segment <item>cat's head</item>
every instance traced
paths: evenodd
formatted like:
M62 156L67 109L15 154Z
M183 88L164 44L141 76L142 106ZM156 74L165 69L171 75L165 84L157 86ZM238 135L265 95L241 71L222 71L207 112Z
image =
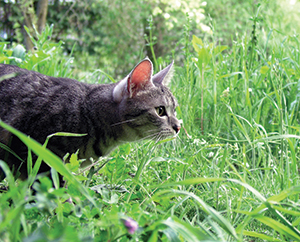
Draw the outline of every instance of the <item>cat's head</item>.
M119 113L122 120L122 124L126 133L124 138L130 141L142 139L151 139L158 140L178 134L180 127L180 123L176 116L175 109L177 105L177 101L166 86L172 76L173 62L168 66L153 76L153 66L151 61L147 58L146 58L137 65L124 79L117 83L113 91L113 99L119 106Z

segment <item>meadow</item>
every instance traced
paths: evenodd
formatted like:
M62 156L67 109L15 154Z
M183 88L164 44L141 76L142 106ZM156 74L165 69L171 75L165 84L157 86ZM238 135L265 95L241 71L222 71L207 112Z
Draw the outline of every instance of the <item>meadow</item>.
M3 189L0 195L0 241L49 242L62 241L173 241L300 241L300 186L299 182L300 96L300 40L297 34L285 35L272 29L261 39L256 29L259 21L259 7L252 19L252 31L235 37L230 45L219 44L213 37L204 39L190 34L191 28L187 19L182 40L183 46L181 63L175 63L176 69L170 87L178 101L177 116L183 123L179 136L158 142L147 141L122 145L107 157L102 157L90 170L81 170L76 154L71 154L70 163L63 165L60 159L46 149L46 144L40 144L0 121L0 125L14 133L39 157L35 163L28 157L29 178L25 181L15 180L5 163L0 160L0 165L7 177L0 184ZM62 55L62 42L51 42L53 26L47 26L43 33L34 39L35 53L26 52L22 44L8 47L8 43L0 42L0 62L14 64L52 76L72 77L73 55ZM101 69L83 76L80 81L94 83L117 81ZM51 178L36 174L42 160L52 166ZM155 72L169 63L154 56ZM57 172L64 176L69 188L59 188ZM73 203L66 203L67 198L72 198ZM150 40L150 49L155 44Z

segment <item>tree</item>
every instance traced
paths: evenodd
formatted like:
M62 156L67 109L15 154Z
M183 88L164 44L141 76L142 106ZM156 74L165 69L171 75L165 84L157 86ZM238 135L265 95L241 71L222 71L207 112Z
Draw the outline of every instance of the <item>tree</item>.
M37 9L35 12L34 4L33 0L21 0L19 3L24 19L24 24L28 29L31 35L34 36L35 34L35 25L38 32L39 33L41 33L45 27L48 8L48 0L39 0L37 4ZM29 35L27 33L23 36L25 37L25 41L26 49L28 50L32 50L33 48L33 44L30 39Z
M28 50L33 48L23 30L23 26L26 25L31 35L35 35L34 25L39 33L41 32L45 23L54 24L53 41L64 41L64 53L68 54L73 51L75 59L75 66L82 70L93 70L100 68L116 77L121 77L141 59L147 56L153 60L159 57L169 62L174 58L172 54L174 50L180 50L180 42L183 38L184 26L187 22L186 13L190 14L190 24L194 34L201 37L206 33L203 29L204 7L201 1L189 0L91 0L0 0L0 11L5 13L1 18L0 25L9 35L3 40L12 42L25 43ZM181 60L177 55L177 63ZM150 39L150 27L152 37ZM151 43L152 49L148 48Z

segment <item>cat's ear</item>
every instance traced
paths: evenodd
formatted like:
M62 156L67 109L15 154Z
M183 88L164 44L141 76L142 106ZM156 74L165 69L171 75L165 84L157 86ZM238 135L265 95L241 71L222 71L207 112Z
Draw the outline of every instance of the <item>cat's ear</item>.
M131 97L137 92L142 89L146 86L149 85L153 86L152 80L153 66L151 61L147 58L146 58L138 64L129 75L127 82L127 90L129 93L129 97Z
M125 78L117 84L113 91L113 98L115 102L120 102L124 97L129 98L133 97L136 93L143 89L147 86L153 86L152 80L153 66L151 61L147 58L146 58L138 64L137 65L126 78Z
M157 83L162 84L166 86L169 84L173 75L173 67L174 61L172 61L172 63L162 70L153 76L152 80Z

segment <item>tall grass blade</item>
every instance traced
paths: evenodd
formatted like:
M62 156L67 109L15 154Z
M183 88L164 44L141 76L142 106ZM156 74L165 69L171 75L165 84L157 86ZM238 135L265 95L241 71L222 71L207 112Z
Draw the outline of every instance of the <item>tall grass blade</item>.
M181 195L190 197L199 204L201 208L205 213L213 218L215 222L216 222L230 235L234 238L236 239L238 238L235 230L228 220L224 218L221 214L211 207L206 204L203 200L194 194L186 191L174 190L161 190L154 195L153 199L160 196L169 195Z
M64 177L71 183L74 184L81 193L97 208L97 206L94 200L90 195L86 188L71 174L69 170L67 170L63 163L61 159L50 151L34 140L28 137L24 134L10 126L6 124L1 120L0 121L0 125L7 130L15 135L26 145L38 156L51 167L52 167Z
M184 222L175 217L171 217L173 218L168 218L168 219L162 222L162 223L170 228L175 231L183 237L185 241L191 242L202 241L219 241L212 237L193 227L187 223ZM174 242L180 240L174 236Z

